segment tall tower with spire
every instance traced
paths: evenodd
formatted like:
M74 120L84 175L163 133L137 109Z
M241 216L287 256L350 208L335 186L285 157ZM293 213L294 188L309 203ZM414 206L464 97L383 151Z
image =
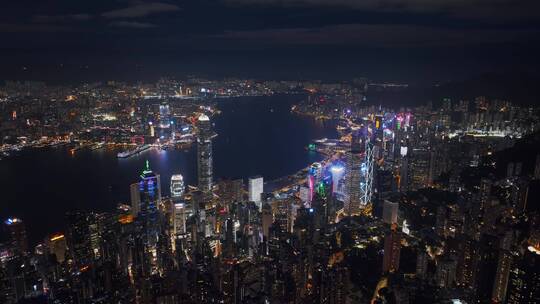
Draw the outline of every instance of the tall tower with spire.
M149 161L147 160L144 168L140 175L139 187L140 199L140 212L153 212L157 210L158 206L161 201L161 189L160 176L152 171L150 167Z

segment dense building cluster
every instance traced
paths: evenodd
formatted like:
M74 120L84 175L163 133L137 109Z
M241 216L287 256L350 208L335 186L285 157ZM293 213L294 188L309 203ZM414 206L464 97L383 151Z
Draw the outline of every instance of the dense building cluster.
M191 124L196 139L198 186L186 187L181 174L172 175L170 197L163 195L159 172L154 172L148 162L130 187L131 203L106 213L72 212L66 215L66 232L50 234L43 242L30 249L23 220L12 217L3 223L5 241L0 246L0 303L15 303L29 299L51 303L329 303L535 303L540 301L540 212L538 206L540 179L540 138L538 131L538 110L520 107L501 101L478 98L473 102L444 100L440 106L429 105L412 109L387 109L362 105L366 84L358 80L349 85L312 86L308 100L292 108L294 112L338 120L339 139L320 139L308 147L327 156L324 161L310 165L301 179L275 189L266 189L263 176L255 176L245 180L215 180L213 176L213 130L208 109L198 110ZM169 128L170 108L159 108L160 128ZM204 84L206 92L220 91L211 84Z

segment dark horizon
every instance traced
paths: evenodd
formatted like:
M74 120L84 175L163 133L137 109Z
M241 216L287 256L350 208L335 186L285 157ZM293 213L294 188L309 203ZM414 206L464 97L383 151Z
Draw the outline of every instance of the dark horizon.
M63 0L48 6L32 0L0 4L0 16L4 22L0 24L0 80L46 80L58 82L101 80L107 79L152 81L161 76L204 75L210 78L235 77L270 79L309 79L340 80L362 76L379 81L392 81L423 84L464 80L493 72L535 72L540 66L538 55L540 48L540 8L534 1L501 1L488 7L481 1L464 2L453 0L434 2L392 0L377 2L306 0L286 1L264 0L206 0L193 3L185 1L96 1L81 4Z

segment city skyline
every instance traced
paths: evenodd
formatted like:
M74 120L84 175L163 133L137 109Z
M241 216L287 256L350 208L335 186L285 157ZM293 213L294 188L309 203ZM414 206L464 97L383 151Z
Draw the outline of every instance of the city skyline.
M365 304L507 304L540 303L540 90L540 2L532 0L195 0L140 0L50 1L23 0L0 3L0 304Z

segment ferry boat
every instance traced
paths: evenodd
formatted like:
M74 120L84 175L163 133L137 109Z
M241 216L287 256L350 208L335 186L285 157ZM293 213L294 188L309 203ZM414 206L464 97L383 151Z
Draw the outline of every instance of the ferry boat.
M118 158L127 158L140 153L146 150L150 149L151 146L146 144L145 145L139 146L136 148L135 149L122 152L119 152L117 155Z

